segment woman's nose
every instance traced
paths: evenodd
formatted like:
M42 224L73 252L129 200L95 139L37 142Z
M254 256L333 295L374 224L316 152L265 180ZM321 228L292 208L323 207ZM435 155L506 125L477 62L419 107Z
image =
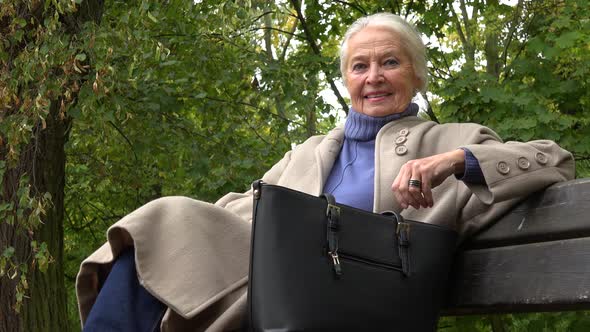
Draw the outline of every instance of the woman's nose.
M382 69L380 66L376 65L371 65L368 72L367 83L371 84L383 82L383 74Z

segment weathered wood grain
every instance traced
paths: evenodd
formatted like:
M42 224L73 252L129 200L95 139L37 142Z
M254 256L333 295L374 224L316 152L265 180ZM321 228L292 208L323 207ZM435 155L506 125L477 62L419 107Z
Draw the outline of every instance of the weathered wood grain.
M549 241L590 236L590 179L578 179L554 185L542 192L534 194L489 228L473 238L465 247L470 248L479 248L494 247L518 244Z
M464 245L458 252L450 279L448 303L443 313L444 315L567 310L590 309L590 179L579 179L554 185L543 192L533 195L489 228Z
M540 311L590 308L590 237L574 239L466 251L459 254L449 283L450 291L447 314L535 311Z

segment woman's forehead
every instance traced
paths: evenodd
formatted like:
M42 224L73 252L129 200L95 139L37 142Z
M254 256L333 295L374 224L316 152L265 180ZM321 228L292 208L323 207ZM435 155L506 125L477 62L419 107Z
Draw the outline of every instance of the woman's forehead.
M365 55L391 53L400 53L402 48L400 39L397 33L386 28L378 27L367 27L357 33L350 38L348 42L348 56Z
M357 59L361 59L375 57L379 58L392 56L398 58L403 57L407 57L406 53L403 49L399 43L387 42L362 43L355 45L351 45L348 50L348 57L351 61Z

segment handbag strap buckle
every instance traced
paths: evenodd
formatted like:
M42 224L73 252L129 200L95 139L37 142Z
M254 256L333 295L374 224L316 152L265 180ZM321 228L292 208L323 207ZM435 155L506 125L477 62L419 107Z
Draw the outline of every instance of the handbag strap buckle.
M327 232L328 253L331 258L334 271L336 278L338 278L342 275L342 271L340 263L338 254L339 240L338 233L340 229L340 207L336 206L336 202L334 196L328 193L322 195L327 201L326 213L327 219Z
M340 215L340 207L337 206L332 204L328 203L326 210L326 216L327 216L330 223L330 228L334 230L338 230L339 226L338 220ZM333 219L336 222L332 222Z

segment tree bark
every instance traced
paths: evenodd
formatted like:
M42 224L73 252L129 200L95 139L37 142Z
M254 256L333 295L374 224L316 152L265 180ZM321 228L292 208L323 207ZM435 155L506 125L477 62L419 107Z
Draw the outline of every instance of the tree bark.
M464 25L462 28L459 18L457 14L451 6L450 11L453 23L458 34L462 45L465 57L465 61L464 68L468 69L471 71L475 71L475 46L473 43L471 31L471 21L468 16L465 3L463 0L461 0L460 4L462 19Z
M5 174L3 193L5 202L16 196L15 189L19 188L19 182L22 176L27 174L30 180L31 196L35 196L50 192L52 199L52 206L46 209L46 214L42 219L43 224L34 231L26 231L15 226L4 223L0 224L0 238L8 240L4 245L15 247L15 253L19 262L25 262L29 266L27 277L29 285L20 315L14 309L16 298L16 287L20 277L20 272L15 278L3 277L0 288L2 296L0 300L0 332L17 331L67 331L68 327L65 286L63 272L63 224L64 208L65 160L64 146L66 139L66 133L69 120L60 116L57 101L51 104L50 112L46 119L46 129L38 124L31 142L22 150L18 166ZM53 260L44 273L30 263L34 254L31 244L32 240L46 243Z
M23 159L23 166L30 167L35 175L32 185L41 195L48 191L51 195L53 208L49 208L43 224L33 236L39 242L45 242L54 262L48 266L47 272L42 272L38 269L34 269L30 278L30 286L29 299L23 307L23 331L68 331L66 290L64 281L63 262L63 227L64 205L65 169L65 154L64 147L67 137L68 118L60 119L58 103L52 101L50 113L46 119L47 128L36 133L36 145L33 150L37 152ZM23 241L20 247L27 247L30 242L29 238L16 237L17 241Z
M17 219L12 225L0 220L0 252L11 245L15 249L14 256L17 261L27 266L27 281L28 286L20 313L15 310L16 296L16 288L20 278L20 273L6 275L0 279L0 332L41 331L69 331L63 264L63 228L64 206L65 168L66 157L64 148L71 120L63 111L62 96L55 96L50 102L49 111L43 121L37 119L29 142L21 146L17 166L6 170L1 187L1 201L17 203L18 191L22 177L26 175L29 180L30 197L39 197L48 192L51 196L51 205L46 207L46 214L41 216L42 224L35 228L19 226ZM79 33L81 25L88 20L99 21L104 4L104 0L87 0L81 4L78 11L68 16L62 17L65 27L61 32L73 35ZM39 267L32 264L35 253L32 246L32 241L46 244L52 259L45 272L40 271ZM25 17L32 15L43 18L46 13L53 13L50 8L38 7L28 7L24 6L17 12ZM4 120L9 121L8 114L18 112L17 105L4 105ZM0 143L0 161L7 159L8 147ZM31 211L25 211L19 219L25 218ZM14 50L15 57L21 50ZM36 12L25 12L29 8ZM24 88L35 88L35 86L28 86ZM54 73L61 72L56 69Z
M500 55L499 34L500 33L498 26L500 23L498 19L490 16L490 21L486 24L485 33L485 41L484 50L486 61L486 72L497 80L499 80L499 75L501 71ZM499 5L498 0L488 0L487 4L488 8L496 9Z

